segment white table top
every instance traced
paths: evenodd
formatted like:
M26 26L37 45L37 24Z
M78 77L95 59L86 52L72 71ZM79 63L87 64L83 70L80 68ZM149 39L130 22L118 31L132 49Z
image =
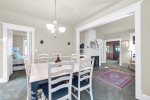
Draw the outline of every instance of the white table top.
M35 63L37 64L32 64L31 67L30 80L29 79L30 84L32 82L40 81L43 80L48 79L48 63ZM79 72L79 65L76 63L74 66L74 71L72 72L76 73L74 72ZM50 70L53 71L55 71L53 72L57 71L58 68L61 68L61 66L59 67L54 67ZM64 66L63 67L64 69Z

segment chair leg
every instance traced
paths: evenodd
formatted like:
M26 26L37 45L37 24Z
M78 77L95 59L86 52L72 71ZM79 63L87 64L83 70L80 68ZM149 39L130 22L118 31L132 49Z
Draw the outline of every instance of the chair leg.
M70 96L68 100L72 100L72 96L70 92Z
M46 100L44 94L42 92L41 100Z
M75 88L74 90L73 88L73 92L76 92Z
M31 100L31 84L28 84L27 82L27 100Z
M91 100L93 100L93 98L92 87L90 89L90 94Z
M80 100L80 91L78 91L78 100Z

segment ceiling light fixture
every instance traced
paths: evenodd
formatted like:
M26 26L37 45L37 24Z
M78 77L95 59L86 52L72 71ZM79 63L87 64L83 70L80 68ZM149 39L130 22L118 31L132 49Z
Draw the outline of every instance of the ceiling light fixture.
M56 15L57 14L56 11L56 0L55 1L55 18L52 24L46 24L46 26L50 33L55 37L56 37L58 33L62 33L61 34L65 32L66 30L66 28L61 26L60 28L58 25L58 23Z

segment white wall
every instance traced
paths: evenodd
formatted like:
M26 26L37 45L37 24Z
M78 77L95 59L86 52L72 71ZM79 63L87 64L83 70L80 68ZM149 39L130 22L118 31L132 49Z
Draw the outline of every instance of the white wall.
M98 39L102 39L103 41L104 37L104 34L101 33L97 31L96 38Z
M142 52L141 51L142 59L141 57L142 62L142 67L141 65L142 71L142 77L141 75L142 81L142 90L143 94L147 95L148 96L150 96L150 76L149 78L150 74L150 45L149 47L150 39L150 11L149 13L150 5L150 0L144 0L143 4L142 5L142 10L141 8L142 13L140 14L142 14L141 18L142 16L141 21L142 21L141 24L142 29L141 30L141 44L142 48L141 46ZM148 98L146 99L149 100L150 97L146 97Z
M70 26L64 25L66 28L67 29L63 36L58 36L58 38L54 38L48 31L45 25L47 25L45 24L50 22L48 21L47 21L39 19L33 17L20 14L12 12L1 10L0 11L0 19L4 22L6 22L16 24L28 26L35 27L36 31L35 29L35 49L39 50L38 51L38 53L47 53L51 54L57 52L61 52L63 56L64 55L69 55L74 52L74 45L75 41L74 34L75 33L72 27ZM42 45L40 44L40 40L44 40L44 44ZM71 43L70 47L69 45L68 47L67 43L69 40Z
M2 65L3 67L3 41L2 40L3 36L2 32L3 34L2 29L2 24L0 22L0 78L2 78L3 74L2 76L3 73L2 71L3 69Z
M130 36L129 35L123 38L122 39L122 43L121 44L124 42L128 41L128 46L121 46L121 56L122 66L128 67L126 66L129 65L130 59L130 53L129 49L130 41Z
M47 53L51 55L52 53L61 52L62 54L62 55L66 56L70 55L75 52L75 32L72 27L73 26L63 25L66 27L66 31L63 36L58 36L58 38L54 38L48 31L45 25L50 22L48 21L47 21L39 19L33 17L20 14L0 9L0 20L1 22L5 22L15 24L22 25L26 26L35 27L35 49L38 51L35 54L36 58L37 56L37 54L43 53ZM0 79L2 77L3 59L2 54L4 53L0 52ZM2 32L2 26L0 23L0 38L2 38L3 37ZM40 40L44 40L44 44L42 45L40 44ZM71 44L69 47L67 44L70 40ZM0 51L4 48L2 47L0 47ZM0 46L2 45L0 41Z
M23 46L24 40L25 38L26 40L26 36L20 35L13 35L13 47L18 47L21 54L23 55L23 48L24 44ZM18 33L23 34L21 32Z
M85 43L85 32L81 32L80 35L80 44L83 43Z

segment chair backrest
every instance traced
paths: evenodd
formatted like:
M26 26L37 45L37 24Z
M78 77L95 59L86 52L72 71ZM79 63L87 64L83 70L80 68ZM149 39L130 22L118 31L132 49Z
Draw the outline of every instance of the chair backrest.
M30 64L28 59L25 58L23 59L26 73L27 81L27 100L30 100L31 98L31 87L29 82L31 69L31 64Z
M80 55L80 59L88 59L87 55Z
M80 87L80 83L85 80L87 81L88 80L89 81L89 85L93 84L92 83L92 78L93 70L94 58L89 58L91 59L80 59L80 64L79 71L78 80L79 78L78 85L79 89Z
M71 57L71 61L76 62L78 62L79 56L78 54L72 54Z
M52 96L52 93L64 88L67 88L68 90L68 95L72 96L71 95L71 91L72 79L73 71L74 67L73 62L67 61L63 62L62 62L55 64L49 64L48 70L48 74L49 78L48 77L49 89L49 100L51 100ZM56 67L54 68L58 67L56 72L56 68L54 73L54 71L53 71L53 67ZM55 87L51 87L54 85L56 85ZM52 77L56 76L55 77L55 78ZM56 77L57 76L59 77ZM62 84L59 84L60 83Z
M38 63L40 63L49 62L49 58L50 58L48 54L39 54L38 57Z

